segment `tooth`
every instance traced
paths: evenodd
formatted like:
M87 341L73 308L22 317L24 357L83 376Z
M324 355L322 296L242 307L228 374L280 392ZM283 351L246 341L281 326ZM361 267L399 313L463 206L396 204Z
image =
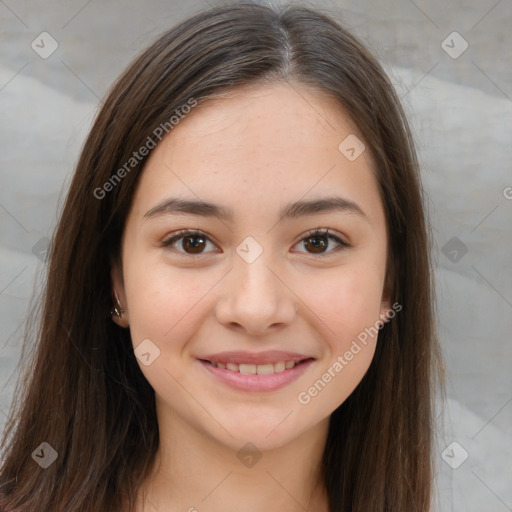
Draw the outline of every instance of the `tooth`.
M242 364L218 362L210 362L213 366L235 372L237 372L248 375L252 375L256 374L261 375L267 375L275 373L279 373L292 368L299 362L295 361L277 361L279 362L258 365L254 364Z
M284 361L280 361L276 363L275 362L273 366L274 368L274 372L281 372L285 370L285 363Z
M268 364L256 365L256 373L259 375L263 375L270 374L274 373L274 367L272 363Z
M240 364L239 367L239 372L243 374L249 375L256 374L256 365L254 364Z

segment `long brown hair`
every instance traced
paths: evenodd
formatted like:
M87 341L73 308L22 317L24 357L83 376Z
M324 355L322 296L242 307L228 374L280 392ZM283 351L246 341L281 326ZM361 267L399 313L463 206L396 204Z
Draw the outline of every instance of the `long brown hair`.
M382 67L360 42L336 20L309 7L286 6L280 10L251 3L240 3L204 10L163 34L127 68L107 95L85 142L50 249L42 313L34 355L21 379L2 440L3 459L0 477L0 501L8 512L116 512L133 511L137 490L151 468L159 443L154 392L136 363L128 330L118 327L108 316L112 307L111 264L120 259L120 242L126 217L147 157L128 163L136 150L152 140L156 145L155 129L165 123L192 98L198 102L224 90L255 82L287 81L310 86L337 99L357 125L376 164L376 177L385 210L389 236L388 275L392 297L404 310L381 328L375 356L366 375L349 398L332 413L322 466L331 512L428 512L431 504L433 391L440 359L434 321L434 298L430 252L431 238L425 218L424 198L414 146L402 107ZM43 442L54 449L58 457L46 469L35 463L34 450L51 450ZM105 187L116 171L124 166L123 180Z

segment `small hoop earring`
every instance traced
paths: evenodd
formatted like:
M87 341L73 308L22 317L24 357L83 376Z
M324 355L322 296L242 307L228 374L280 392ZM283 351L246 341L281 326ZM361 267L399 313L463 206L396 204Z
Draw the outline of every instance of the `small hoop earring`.
M127 311L122 306L117 296L117 294L115 290L114 289L114 293L116 300L117 305L114 305L114 306L110 313L111 318L114 314L119 318L123 317L121 316Z

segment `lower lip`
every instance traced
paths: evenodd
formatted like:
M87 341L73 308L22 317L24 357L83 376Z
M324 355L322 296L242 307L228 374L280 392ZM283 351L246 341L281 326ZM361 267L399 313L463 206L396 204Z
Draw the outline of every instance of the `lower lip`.
M282 372L264 375L247 375L216 367L202 360L198 360L201 365L209 372L219 380L228 386L236 390L257 392L264 391L271 391L279 389L297 379L307 370L314 360L310 359Z

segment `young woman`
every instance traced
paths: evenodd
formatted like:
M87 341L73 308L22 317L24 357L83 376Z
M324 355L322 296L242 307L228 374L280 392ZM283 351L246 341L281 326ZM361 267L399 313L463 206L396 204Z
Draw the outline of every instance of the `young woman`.
M429 512L432 474L432 391L439 365L429 244L418 166L408 125L393 88L381 67L358 40L335 21L311 9L290 6L279 11L247 2L203 11L164 34L130 65L106 98L83 149L51 247L43 313L33 363L27 367L19 409L13 412L4 435L0 487L2 510L13 512L309 511L322 512Z

